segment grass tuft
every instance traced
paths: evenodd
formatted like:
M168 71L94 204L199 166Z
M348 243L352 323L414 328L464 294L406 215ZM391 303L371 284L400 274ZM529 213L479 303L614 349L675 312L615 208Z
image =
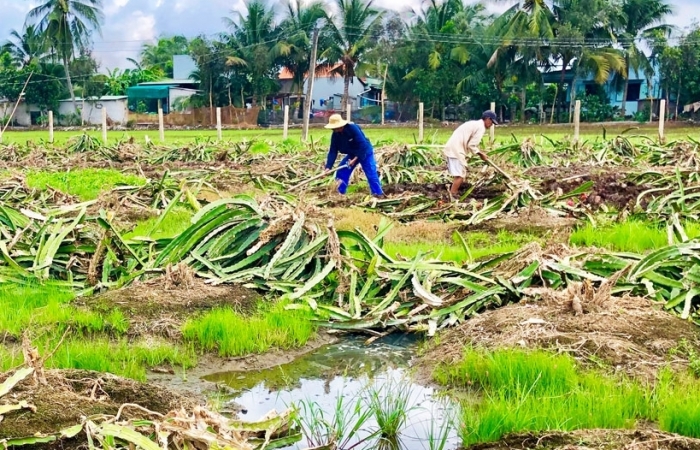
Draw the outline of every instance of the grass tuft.
M600 227L596 227L589 223L575 231L570 237L571 244L582 246L592 246L616 251L642 253L668 246L668 240L665 227L661 225L637 220L631 220L625 222L612 224ZM690 239L700 236L700 224L693 222L687 222L683 224Z
M270 307L261 306L260 310L248 318L229 308L221 308L215 309L196 319L188 321L183 327L183 335L186 340L195 343L201 348L208 351L218 350L220 356L240 356L255 353L261 353L273 348L287 349L301 347L315 334L316 327L311 321L313 316L307 312L296 310L284 310L284 303L277 303Z
M460 431L464 445L495 441L510 433L555 430L633 428L638 420L657 422L662 430L691 437L700 437L700 382L689 373L679 374L663 369L655 388L624 377L615 377L596 372L578 370L572 357L568 355L556 355L541 351L529 351L509 349L498 350L492 353L469 348L465 352L463 360L455 365L437 367L434 376L439 383L469 388L481 397L479 401L463 404Z
M142 186L147 182L144 178L112 169L89 169L78 169L62 172L30 171L27 175L26 180L29 187L42 190L50 186L64 193L77 196L82 202L96 199L100 194L108 191L119 185L127 185Z
M138 222L134 229L123 235L125 239L132 239L138 237L149 237L152 239L173 238L181 233L191 225L190 220L194 214L191 211L179 208L175 208L167 213L159 224L160 217L155 217L142 221Z

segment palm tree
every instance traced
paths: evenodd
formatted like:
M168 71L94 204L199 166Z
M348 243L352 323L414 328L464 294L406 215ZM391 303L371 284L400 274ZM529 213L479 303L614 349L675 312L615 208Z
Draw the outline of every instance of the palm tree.
M188 54L188 41L186 37L182 36L173 36L171 37L162 37L158 39L157 43L153 44L145 44L142 48L140 56L140 64L150 69L157 68L161 69L167 77L173 78L173 55Z
M101 32L100 26L103 16L101 9L101 0L45 0L45 2L29 11L26 22L36 22L48 45L56 52L58 57L62 60L65 72L67 86L75 108L75 95L71 79L69 65L74 56L76 49L84 49L89 45L91 31Z
M321 54L321 59L325 61L325 66L332 67L339 63L337 67L333 68L331 74L344 77L344 90L342 102L342 107L344 111L349 100L349 87L351 80L355 77L357 72L363 72L358 66L363 62L363 58L373 46L373 39L381 22L383 13L373 7L373 0L335 0L338 11L338 15L334 17L327 13L326 33L328 40L328 47Z
M649 59L641 48L641 44L648 43L661 33L669 35L673 27L664 23L667 16L673 13L672 7L663 0L623 0L620 12L619 21L616 28L616 37L623 50L625 62L625 68L628 76L632 70L638 73L642 70L648 78L655 72ZM624 81L621 114L625 117L629 82L626 76Z
M9 52L21 67L25 67L33 61L38 61L45 57L47 52L47 47L41 34L34 25L29 25L24 28L21 34L13 29L10 34L11 38L4 44L3 49Z
M288 0L286 17L280 25L281 33L284 37L277 48L276 53L287 55L282 58L282 65L292 74L292 89L296 88L298 93L297 99L301 99L305 77L310 69L311 35L318 20L325 16L324 5L319 0L307 4L302 0ZM298 104L301 112L301 103Z
M232 52L227 58L227 66L232 67L244 68L248 71L249 80L253 88L253 103L255 103L257 95L264 109L266 95L273 90L276 85L275 67L277 58L285 53L288 47L284 42L278 42L278 30L274 22L274 9L267 7L263 0L251 0L246 3L245 15L238 11L233 11L234 19L225 17L224 21L232 33L223 36Z

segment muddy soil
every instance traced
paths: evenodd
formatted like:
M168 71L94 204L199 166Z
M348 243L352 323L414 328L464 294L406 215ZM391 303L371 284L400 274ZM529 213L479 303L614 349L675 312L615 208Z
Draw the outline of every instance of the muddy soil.
M340 338L336 335L319 330L316 337L308 342L305 346L297 349L281 350L271 350L263 354L258 354L228 358L223 358L212 355L204 355L198 358L197 366L188 370L185 377L175 371L153 370L148 376L149 381L167 386L173 390L186 393L193 392L200 394L219 390L220 386L201 378L214 373L227 372L241 372L241 376L247 371L259 371L290 363L300 357L324 346L338 342Z
M107 292L101 295L77 300L76 305L107 314L115 309L119 309L130 322L128 334L133 337L160 336L170 339L180 339L180 330L183 323L194 315L220 307L229 307L243 314L251 312L261 298L256 292L238 285L213 286L205 283L201 278L171 275L142 282L137 282L125 288Z
M557 450L693 450L700 449L700 439L687 438L673 434L661 432L651 429L639 429L637 430L579 430L571 432L562 432L550 431L536 434L532 433L516 434L508 436L496 442L476 445L468 447L468 450L514 450L518 449Z
M668 365L678 370L688 367L685 350L674 352L684 340L695 352L700 351L700 339L696 326L664 311L647 299L628 297L621 298L609 297L595 303L583 301L581 311L577 312L567 291L558 292L542 289L532 289L529 299L481 314L444 333L439 340L438 344L428 349L417 363L421 377L429 377L436 364L443 363L449 364L459 361L462 357L465 346L472 345L486 349L507 348L544 348L569 353L587 367L602 367L613 372L619 372L646 380L653 380L661 367Z
M20 437L31 436L37 433L50 434L82 422L82 418L100 414L115 415L123 403L134 403L153 411L165 414L171 410L183 407L188 409L200 403L200 400L192 395L177 393L158 385L141 383L107 374L80 370L52 370L46 372L46 384L36 381L30 376L12 389L0 402L13 404L23 400L36 407L36 411L24 410L8 413L0 423L0 437ZM0 382L4 381L9 374L0 374ZM125 409L125 417L129 418L129 409Z

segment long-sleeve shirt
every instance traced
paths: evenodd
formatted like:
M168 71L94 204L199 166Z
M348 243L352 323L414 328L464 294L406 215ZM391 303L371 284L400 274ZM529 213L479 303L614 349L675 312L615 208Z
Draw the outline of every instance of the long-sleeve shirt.
M468 150L477 155L480 152L479 145L485 133L486 129L483 120L472 120L464 123L455 130L447 142L443 152L446 157L457 159L465 166L467 165L466 160L466 151Z
M342 132L333 132L329 151L326 164L326 169L331 169L335 163L338 153L349 155L351 159L357 157L360 162L362 160L373 151L373 147L360 128L357 124L349 123L344 127Z

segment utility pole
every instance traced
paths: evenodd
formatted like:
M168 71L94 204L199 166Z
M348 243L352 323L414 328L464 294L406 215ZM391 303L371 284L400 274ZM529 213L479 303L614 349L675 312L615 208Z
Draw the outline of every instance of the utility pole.
M304 106L305 113L304 111L302 137L302 141L306 143L308 139L309 123L309 119L311 112L312 97L317 58L317 50L319 34L319 27L316 26L313 33L313 45L311 55L309 70L309 80Z

